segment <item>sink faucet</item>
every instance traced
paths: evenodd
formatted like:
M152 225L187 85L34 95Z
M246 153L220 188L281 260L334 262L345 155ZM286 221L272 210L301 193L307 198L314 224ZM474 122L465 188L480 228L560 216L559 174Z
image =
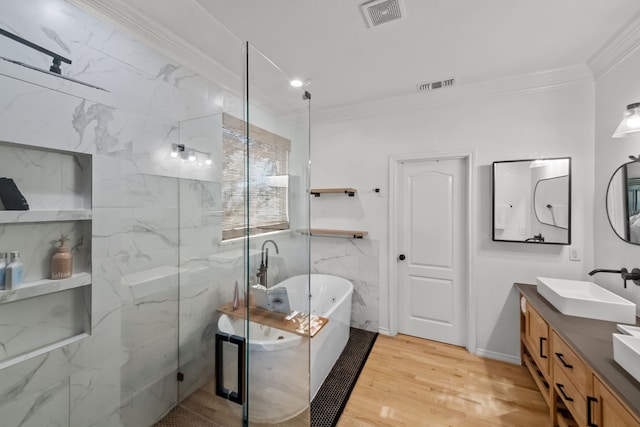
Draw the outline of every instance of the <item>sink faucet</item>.
M528 238L524 241L527 242L544 242L545 239L544 238L540 232L538 235L534 235L532 238Z
M587 273L591 276L597 273L609 273L620 274L624 282L624 288L627 288L627 281L632 280L636 285L640 286L640 269L634 267L630 273L626 268L621 268L620 270L604 269L595 269Z
M268 287L267 274L268 267L269 249L264 247L269 243L273 245L276 251L276 254L279 254L279 250L277 245L274 240L268 239L263 242L261 250L262 252L261 257L261 261L260 266L256 275L258 280L258 284L264 286L265 288Z

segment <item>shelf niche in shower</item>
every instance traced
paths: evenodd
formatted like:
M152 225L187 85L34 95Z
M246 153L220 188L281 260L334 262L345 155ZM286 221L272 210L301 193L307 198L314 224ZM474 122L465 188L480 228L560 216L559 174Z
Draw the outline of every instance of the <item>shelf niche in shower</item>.
M10 325L0 331L0 370L10 366L84 339L91 334L91 306L92 282L91 259L92 224L92 157L88 154L0 142L0 176L13 179L29 205L29 211L5 210L0 203L0 252L19 251L24 265L23 282L12 289L0 290L0 324ZM73 276L60 280L50 280L50 262L58 240L62 236L68 237L73 256Z

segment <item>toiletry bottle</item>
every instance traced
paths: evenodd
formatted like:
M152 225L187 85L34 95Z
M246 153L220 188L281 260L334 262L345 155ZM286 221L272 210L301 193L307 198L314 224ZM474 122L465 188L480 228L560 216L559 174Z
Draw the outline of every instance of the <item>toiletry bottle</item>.
M54 280L66 279L72 276L72 255L69 250L65 245L65 243L68 239L62 237L58 240L60 244L51 260L51 279Z
M0 290L5 290L5 282L7 262L7 254L4 252L0 252Z
M20 255L19 251L12 251L9 265L6 267L5 288L8 289L13 289L18 285L22 283L23 277L23 265L20 259Z

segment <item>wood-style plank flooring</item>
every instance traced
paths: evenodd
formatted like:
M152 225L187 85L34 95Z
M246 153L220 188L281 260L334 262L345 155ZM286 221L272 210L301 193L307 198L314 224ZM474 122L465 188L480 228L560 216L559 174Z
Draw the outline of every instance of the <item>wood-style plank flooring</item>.
M548 408L525 367L483 358L469 353L463 348L401 335L394 337L380 335L377 340L340 419L338 427L428 426L483 427L507 426L512 427L537 427L548 426Z

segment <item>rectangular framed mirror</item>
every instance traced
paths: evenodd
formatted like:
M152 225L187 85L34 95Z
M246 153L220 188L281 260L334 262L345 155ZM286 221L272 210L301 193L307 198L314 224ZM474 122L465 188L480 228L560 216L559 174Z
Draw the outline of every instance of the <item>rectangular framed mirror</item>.
M571 157L558 158L514 160L493 162L492 169L492 241L565 245L571 244Z

